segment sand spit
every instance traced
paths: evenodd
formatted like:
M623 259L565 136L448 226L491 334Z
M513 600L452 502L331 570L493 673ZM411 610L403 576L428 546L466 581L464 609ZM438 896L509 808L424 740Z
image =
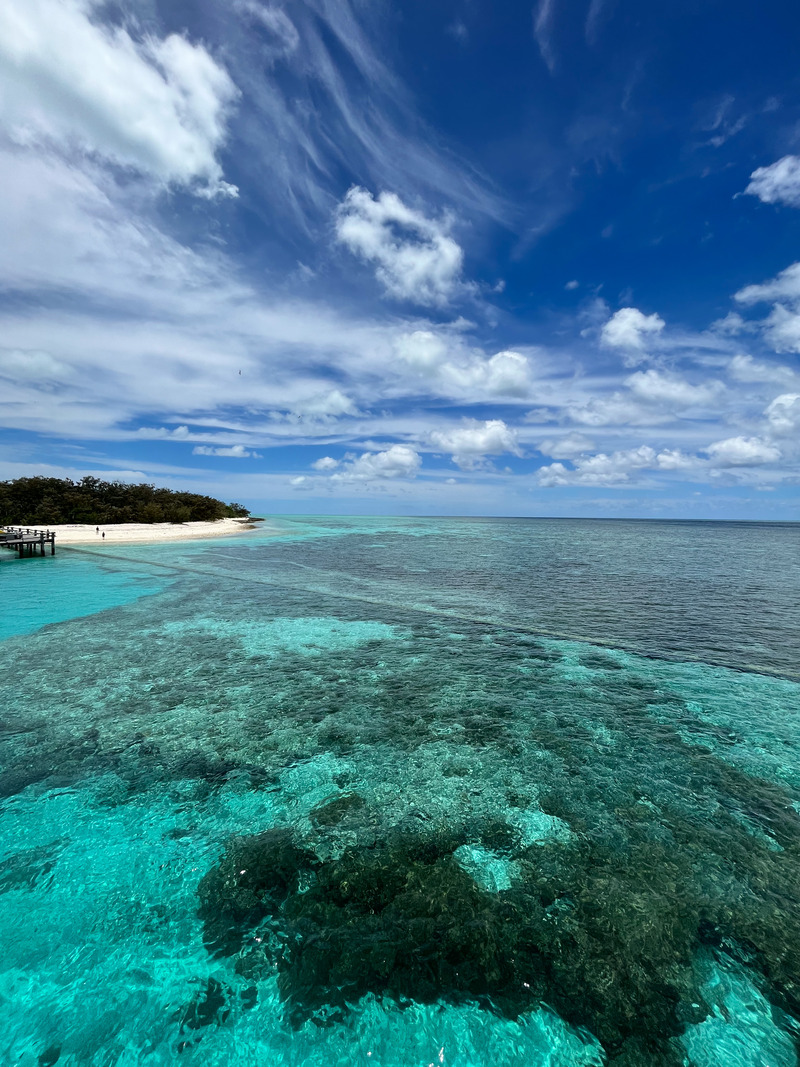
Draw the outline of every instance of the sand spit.
M56 545L68 545L140 543L156 543L234 535L254 526L246 519L225 518L220 520L177 523L130 523L93 525L85 524L74 524L28 527L32 530L49 530L56 533ZM276 532L260 522L257 527L261 533Z

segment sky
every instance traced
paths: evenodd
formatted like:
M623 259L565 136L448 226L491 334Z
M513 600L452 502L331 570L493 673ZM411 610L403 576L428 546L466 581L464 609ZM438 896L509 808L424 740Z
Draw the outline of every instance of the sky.
M4 0L0 19L0 479L39 474L144 481L240 501L260 513L429 514L800 520L800 8L789 0L676 0L668 5L629 0L411 0L390 4L375 0Z

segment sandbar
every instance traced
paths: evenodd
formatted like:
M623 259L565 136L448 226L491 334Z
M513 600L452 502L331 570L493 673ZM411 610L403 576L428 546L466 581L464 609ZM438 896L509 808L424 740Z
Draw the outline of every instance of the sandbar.
M33 531L48 530L56 533L56 545L84 545L88 544L103 545L129 543L156 543L234 535L249 529L257 529L262 533L279 533L262 522L255 526L247 519L225 518L212 521L199 521L180 523L144 523L74 524L22 527Z

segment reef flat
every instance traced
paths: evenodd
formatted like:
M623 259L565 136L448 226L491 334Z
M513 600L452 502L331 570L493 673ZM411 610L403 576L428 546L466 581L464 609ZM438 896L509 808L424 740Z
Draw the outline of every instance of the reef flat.
M0 920L6 945L0 976L3 1057L14 1064L301 1064L600 1065L796 1065L800 984L800 687L794 679L798 574L784 530L715 529L693 534L698 569L667 586L662 578L686 549L684 529L631 523L599 543L593 524L536 524L393 520L296 522L282 535L213 545L163 546L157 571L134 551L60 573L70 589L104 588L103 603L0 643L4 711L0 739ZM771 540L772 554L786 552L780 584L740 561ZM626 586L640 613L632 619L618 592ZM546 582L568 593L554 606ZM737 669L758 658L762 670Z

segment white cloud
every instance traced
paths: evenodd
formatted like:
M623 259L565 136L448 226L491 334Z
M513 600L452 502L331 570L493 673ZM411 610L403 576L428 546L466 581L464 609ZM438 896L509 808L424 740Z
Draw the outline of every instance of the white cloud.
M787 155L771 165L759 168L752 173L750 182L745 190L746 194L754 195L766 203L781 203L794 207L800 207L800 156Z
M730 467L753 466L777 462L781 457L780 450L774 445L758 437L750 437L738 436L713 443L705 450L716 467Z
M756 360L748 354L740 354L732 357L728 365L728 372L735 380L746 383L767 382L789 382L797 378L797 374L788 367L773 363L768 363Z
M754 324L745 320L738 312L729 312L723 318L716 320L711 324L710 329L715 332L725 335L737 335L744 332L754 332L755 328Z
M463 469L474 469L482 464L486 456L510 453L521 456L522 454L516 431L506 425L503 420L496 419L483 421L471 420L466 425L445 431L433 431L428 438L429 444L438 451L450 453L455 463Z
M197 446L193 448L193 454L200 455L234 458L260 458L259 453L248 450L242 445L216 447L208 446Z
M591 456L583 456L574 460L574 470L559 462L540 468L537 474L537 481L542 487L575 486L600 487L624 487L632 483L631 474L645 470L670 471L689 469L698 465L696 457L686 456L678 450L663 450L659 452L646 444L635 448L616 451L611 454L601 453Z
M800 263L794 263L765 283L746 286L735 294L735 300L747 306L763 302L772 302L773 306L767 318L758 324L768 341L777 352L800 352Z
M282 7L261 4L256 0L235 0L235 10L256 25L261 34L262 50L270 60L285 58L297 51L300 41L299 32Z
M147 36L137 42L124 27L109 28L92 19L99 0L26 0L0 5L0 107L7 130L18 143L44 142L66 150L77 148L166 182L184 186L203 196L236 195L236 189L224 181L217 154L225 139L227 115L239 92L227 72L203 47L174 34L163 39Z
M41 351L0 350L0 377L10 378L16 381L49 382L63 381L71 377L74 371L71 367L46 352Z
M634 373L625 380L625 384L637 398L649 403L666 406L674 410L703 406L711 403L717 399L724 388L720 382L712 380L698 385L694 385L675 375L668 375L653 369Z
M421 458L415 450L407 445L396 444L383 451L375 452L366 452L359 456L342 464L342 469L331 476L332 481L369 481L387 479L415 478L421 464Z
M555 0L540 0L534 15L534 36L537 42L543 60L548 69L552 74L556 65L556 55L553 43L555 8Z
M294 402L291 409L293 414L308 418L324 420L334 419L344 415L358 415L358 410L352 399L337 388L329 391L317 394Z
M688 470L699 467L701 463L697 456L684 454L680 449L664 449L657 454L657 465L659 470L667 471Z
M465 349L461 341L445 334L438 334L431 330L417 330L399 338L396 344L396 351L402 362L417 373L437 382L447 393L463 398L503 397L520 398L528 396L532 386L530 361L524 354L510 350L499 352L487 359L483 354Z
M559 462L540 468L537 474L537 481L543 488L572 485L600 487L611 487L624 485L630 481L630 472L657 465L657 454L650 446L641 446L636 449L617 451L610 455L603 453L576 459L573 471Z
M569 280L565 286L565 290L570 291L574 290L578 288L580 283L576 280Z
M338 239L354 253L366 261L376 265L376 276L391 297L426 305L441 306L447 304L458 288L463 259L462 248L448 235L446 222L429 219L421 212L407 207L396 194L383 192L375 200L366 189L355 187L350 189L337 212L336 229Z
M136 436L144 439L161 440L175 439L176 440L191 440L193 436L186 425L179 425L173 429L169 429L165 427L140 427L136 432Z
M580 425L593 427L639 425L655 425L672 422L674 416L665 406L652 404L637 400L618 391L609 396L592 397L582 403L572 403L567 405L566 412L569 418Z
M785 301L792 302L800 300L800 263L794 263L782 271L774 278L764 283L746 286L737 292L733 297L739 302L746 305L750 305L761 302L778 301Z
M316 470L324 472L333 470L339 467L340 461L328 456L324 456L310 464Z
M590 451L595 447L593 442L582 434L571 432L561 437L553 439L545 439L538 444L538 451L557 460L566 459L571 459L583 453Z
M634 307L626 307L617 311L603 326L600 337L602 344L607 347L616 348L635 353L643 352L647 342L657 337L665 327L665 321L657 314L646 315Z
M448 362L442 366L441 372L443 380L462 393L482 395L493 397L511 397L522 398L528 396L531 387L530 366L527 357L511 350L495 354L487 360L479 357L460 363Z
M790 393L780 395L773 400L768 406L765 413L769 423L771 432L778 435L785 435L800 433L800 394Z
M430 330L424 330L420 329L401 336L396 343L397 354L408 366L422 373L438 372L448 357L449 348L444 338Z
M765 337L776 352L800 352L800 307L790 308L780 304L776 304L762 325Z

